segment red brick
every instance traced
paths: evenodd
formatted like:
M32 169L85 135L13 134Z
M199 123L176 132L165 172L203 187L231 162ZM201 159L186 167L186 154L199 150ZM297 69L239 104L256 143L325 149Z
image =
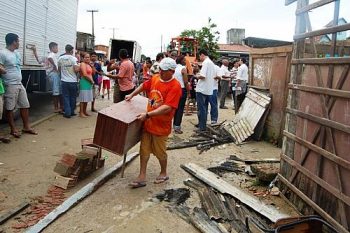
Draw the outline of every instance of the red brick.
M65 153L62 157L60 161L61 162L65 164L70 167L75 167L77 162L77 160L76 156L71 154Z

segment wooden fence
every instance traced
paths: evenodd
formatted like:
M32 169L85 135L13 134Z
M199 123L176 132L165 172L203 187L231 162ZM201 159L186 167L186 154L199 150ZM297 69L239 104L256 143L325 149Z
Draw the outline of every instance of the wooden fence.
M349 180L350 174L350 85L350 60L348 53L341 57L336 56L337 47L337 32L350 30L350 23L338 25L340 0L320 0L309 4L309 0L286 0L286 5L297 2L296 19L296 25L293 54L291 64L291 80L289 84L288 104L286 110L285 126L281 159L281 172L279 177L282 182L282 193L291 200L302 213L307 214L317 213L329 222L341 232L348 232L350 224L350 184ZM313 31L309 15L309 11L330 4L334 4L334 9L333 26L326 28ZM329 57L318 57L317 37L331 34ZM307 44L311 44L311 53L305 50Z

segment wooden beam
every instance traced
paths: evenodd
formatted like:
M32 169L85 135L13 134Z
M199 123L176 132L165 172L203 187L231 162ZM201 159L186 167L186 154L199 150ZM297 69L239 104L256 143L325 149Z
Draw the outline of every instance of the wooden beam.
M330 88L327 88L310 86L295 84L291 84L292 83L288 84L288 86L290 89L313 93L320 94L343 98L350 99L350 91L338 90Z
M284 154L281 154L281 158L286 162L298 170L306 176L312 180L326 190L332 194L336 197L344 202L348 205L350 206L350 197L341 192L337 189L326 182L322 179L311 172L305 168L295 161L290 158Z
M292 59L291 63L294 64L301 64L316 65L320 65L339 64L349 64L350 62L350 58L348 57L334 57L330 58L308 58L296 59Z
M327 159L334 162L348 170L350 170L350 162L330 152L311 143L286 131L284 131L284 136L304 146L318 154L322 155L323 156Z
M326 220L341 233L349 233L343 226L334 219L326 212L319 206L315 203L307 196L280 174L278 174L279 180L283 182L287 187L297 195L307 204L312 208L322 217Z
M298 34L294 35L293 39L296 40L300 40L308 38L317 36L330 34L345 31L350 30L350 23L347 23L342 25L330 27L324 29L316 30L309 32Z
M123 165L123 161L120 161L115 165L107 170L102 174L91 182L86 185L81 189L66 200L60 205L42 219L35 225L28 229L26 232L31 233L37 233L42 232L45 228L59 217L92 193L100 187L104 183L111 178L121 169ZM127 163L131 161L137 157L139 153L134 153L129 155L128 155L125 162Z
M207 184L214 188L223 194L229 194L243 203L256 211L270 220L275 223L279 219L289 217L287 214L282 213L274 207L267 205L254 196L253 196L237 187L234 186L228 183L215 174L193 163L190 163L185 165L181 165L181 168L188 172L202 181Z
M296 15L298 15L309 11L330 3L336 1L334 0L320 0L320 1L313 3L302 8L296 10Z
M286 108L286 112L290 114L292 114L302 118L307 119L319 124L323 125L323 126L339 130L348 134L350 134L350 126L340 123L334 121L321 117L320 117L310 114L294 109L288 108Z
M29 206L29 203L28 202L24 202L22 203L9 211L3 215L1 216L0 217L0 225L1 225L21 211Z

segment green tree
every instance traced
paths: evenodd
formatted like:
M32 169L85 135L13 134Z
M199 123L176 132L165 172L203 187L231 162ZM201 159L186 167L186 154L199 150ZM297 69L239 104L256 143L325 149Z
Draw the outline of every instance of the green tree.
M218 42L220 33L216 30L217 26L216 24L212 22L210 17L209 16L207 26L202 27L200 30L196 30L192 29L188 30L184 30L180 35L182 37L192 37L197 39L198 43L198 49L204 49L208 51L208 53L216 59L218 58L218 55L217 50L219 49Z

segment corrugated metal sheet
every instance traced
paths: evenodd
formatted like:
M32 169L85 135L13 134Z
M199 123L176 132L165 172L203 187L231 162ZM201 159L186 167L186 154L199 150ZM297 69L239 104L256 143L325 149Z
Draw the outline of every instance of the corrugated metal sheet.
M140 96L136 96L129 102L123 101L113 105L100 111L99 111L96 124L94 138L93 143L107 150L120 155L126 154L128 150L140 141L141 132L142 126L142 121L136 120L136 116L146 111L148 99L144 97Z
M24 53L24 58L23 63L26 65L38 65L36 60L31 49L27 49L25 46L28 45L36 45L37 49L37 53L40 55L44 55L45 53L46 21L47 15L47 0L27 0L26 9L25 35Z
M2 49L6 47L5 38L6 34L11 32L19 35L21 43L19 50L22 54L23 48L23 44L24 28L23 24L24 20L25 5L25 1L21 0L16 0L10 1L12 2L2 0L1 2L0 0L0 7L1 11L0 16L0 49Z
M65 53L64 48L66 44L70 44L75 48L76 34L77 21L78 1L76 0L49 0L48 7L47 30L46 46L48 50L48 44L52 41L58 43L59 50L59 54Z
M233 121L226 123L224 128L229 132L234 139L236 143L241 143L254 133L255 128L264 114L269 105L271 101L271 98L265 94L254 89L250 88L243 103Z
M36 45L38 54L41 57L46 56L48 51L49 51L48 44L53 41L59 44L59 54L64 53L64 48L67 43L75 46L78 3L78 0L13 0L11 1L0 1L0 9L2 9L0 16L0 49L5 48L5 35L10 32L18 34L20 38L20 46L19 51L22 56L22 62L26 65L24 69L28 69L38 65L31 49L27 49L25 45Z

